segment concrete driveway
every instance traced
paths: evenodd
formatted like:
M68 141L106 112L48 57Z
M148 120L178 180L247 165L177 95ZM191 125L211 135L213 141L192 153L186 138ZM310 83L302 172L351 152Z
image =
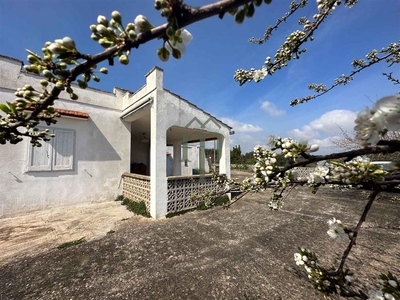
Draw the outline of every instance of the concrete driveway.
M34 255L54 248L63 243L83 238L90 240L105 236L111 230L116 230L122 221L135 215L118 202L112 201L111 202L91 204L77 207L67 207L34 212L14 217L0 219L0 265L14 259L29 255Z

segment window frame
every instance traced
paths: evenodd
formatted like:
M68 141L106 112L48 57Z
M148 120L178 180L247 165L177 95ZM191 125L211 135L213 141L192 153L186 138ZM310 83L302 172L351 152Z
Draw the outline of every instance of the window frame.
M39 126L38 129L43 130L48 129L50 134L55 134L56 136L50 138L50 141L41 141L42 149L46 144L48 148L48 163L43 165L39 166L32 165L33 162L34 148L38 148L32 146L32 144L28 143L28 150L29 154L28 157L28 161L27 172L50 172L75 171L75 165L76 143L76 130L67 128L55 128L43 127ZM71 159L71 163L68 167L58 166L56 164L57 150L56 152L57 143L57 132L61 132L72 133Z

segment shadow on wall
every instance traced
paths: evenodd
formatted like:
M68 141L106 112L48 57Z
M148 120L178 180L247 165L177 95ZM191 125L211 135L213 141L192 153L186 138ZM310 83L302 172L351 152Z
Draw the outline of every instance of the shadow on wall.
M78 131L77 129L76 136L76 161L114 161L121 160L121 158L113 146L109 142L98 126L94 123L92 119L89 119L83 131ZM128 141L124 141L120 145L125 145ZM118 136L118 131L113 134ZM121 122L119 119L115 121Z
M73 170L44 171L30 171L26 172L27 175L37 177L55 177L73 175L78 175L78 162L83 161L95 162L98 161L121 161L122 159L114 148L109 142L98 126L90 119L80 127L75 124L82 125L82 123L75 123L74 126L62 126L75 129L74 161ZM89 178L94 176L87 169L80 169L79 172L86 174ZM9 174L12 175L18 181L14 174ZM127 143L121 143L121 145L125 145Z

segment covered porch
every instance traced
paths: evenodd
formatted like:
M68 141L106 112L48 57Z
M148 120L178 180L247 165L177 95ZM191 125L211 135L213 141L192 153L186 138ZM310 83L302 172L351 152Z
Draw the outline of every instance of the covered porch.
M218 173L230 176L230 156L229 137L232 132L230 127L186 100L162 87L163 71L156 67L146 75L146 85L134 93L126 92L124 98L128 105L121 116L122 120L131 124L131 159L130 172L123 173L123 196L133 201L144 201L150 213L153 218L163 218L166 214L196 207L197 203L188 199L193 193L219 189L212 181L211 169L218 163ZM214 147L214 165L205 154L206 145L211 142Z

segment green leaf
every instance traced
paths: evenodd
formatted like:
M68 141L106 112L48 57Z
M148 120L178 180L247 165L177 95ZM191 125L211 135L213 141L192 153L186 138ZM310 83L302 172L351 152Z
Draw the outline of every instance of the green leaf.
M0 104L0 110L1 110L6 113L9 114L11 112L10 108L6 105L4 104Z
M41 58L41 56L34 52L28 49L25 49L28 53L38 58Z
M16 108L14 104L7 102L7 103L9 107L10 112L8 113L12 112L10 113L16 113Z

